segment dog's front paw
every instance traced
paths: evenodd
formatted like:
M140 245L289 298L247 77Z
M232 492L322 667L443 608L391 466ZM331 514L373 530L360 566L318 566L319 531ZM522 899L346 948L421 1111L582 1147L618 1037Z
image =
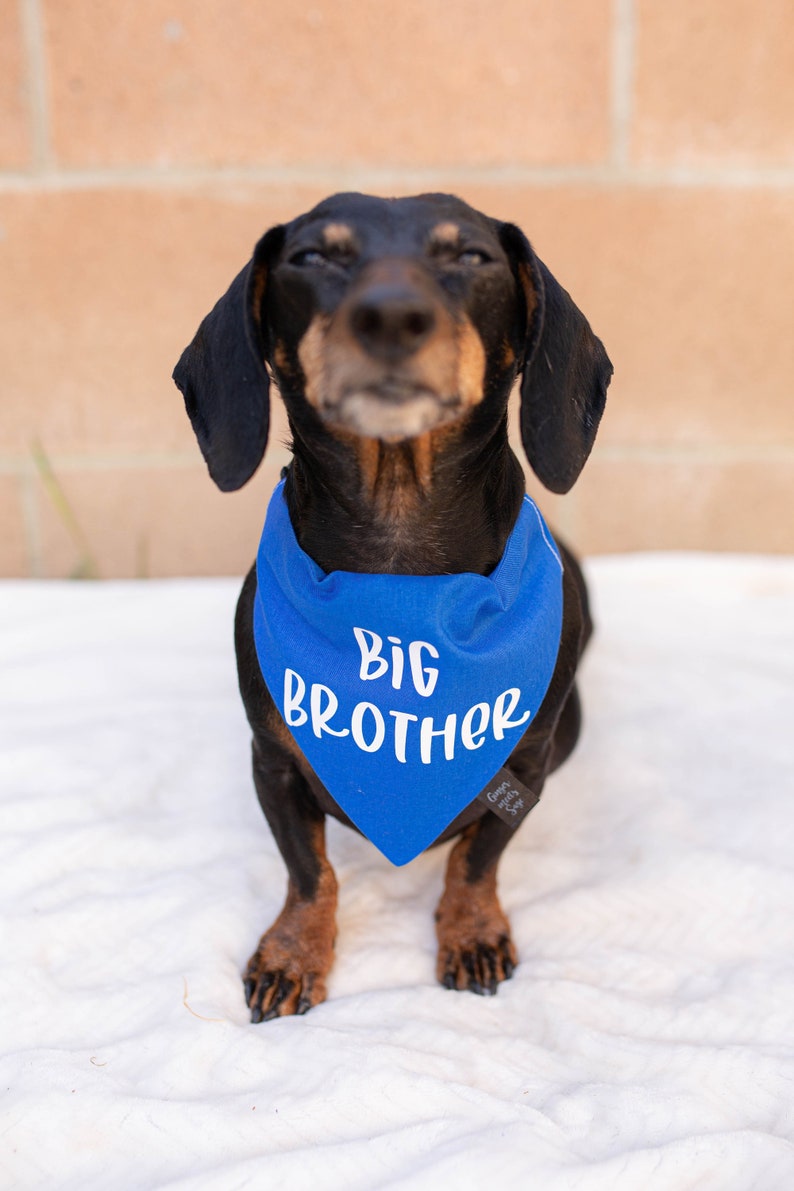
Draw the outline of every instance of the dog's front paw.
M243 980L246 1002L251 1011L251 1022L257 1023L281 1016L302 1015L326 998L326 977L332 965L335 934L336 882L329 868L321 880L317 895L311 899L301 899L291 892L281 913L270 929L263 935L255 952L249 961Z
M517 964L517 955L511 938L510 925L497 897L495 869L491 869L476 879L471 878L468 865L468 854L472 837L472 833L458 841L450 854L444 891L436 912L436 929L439 946L436 973L439 981L445 988L471 991L480 995L494 995L502 981L510 978Z
M511 977L517 962L515 949L509 933L500 935L495 941L447 938L441 940L438 953L437 978L445 988L470 991L480 995L490 996L496 994L499 983Z
M303 969L293 958L286 955L279 941L271 939L268 933L263 937L257 950L249 961L244 978L244 989L246 1002L251 1011L251 1022L256 1023L271 1020L277 1016L301 1015L326 998L325 973Z

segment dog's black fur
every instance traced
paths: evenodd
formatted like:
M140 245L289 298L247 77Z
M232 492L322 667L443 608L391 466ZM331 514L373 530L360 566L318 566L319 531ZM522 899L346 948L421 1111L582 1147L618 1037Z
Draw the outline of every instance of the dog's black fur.
M346 193L332 197L291 223L271 229L257 244L253 258L202 323L174 373L212 477L222 490L236 490L250 478L261 461L267 441L269 373L275 379L289 413L293 455L284 488L291 520L301 547L325 570L428 575L468 571L488 574L499 561L523 499L523 473L507 439L507 396L520 376L522 440L539 480L556 493L568 491L584 465L596 435L613 367L583 315L537 257L519 228L486 217L454 197L438 194L391 200ZM324 817L328 812L347 822L294 743L264 684L253 646L252 610L256 584L252 569L242 589L235 623L240 688L253 733L253 769L257 793L289 872L287 903L250 960L244 986L253 1022L306 1010L324 998L335 933L336 881L324 849ZM439 945L437 976L446 987L493 993L517 962L508 923L496 896L496 866L512 830L477 802L465 810L441 837L461 836L450 855L445 888L436 916ZM574 558L563 546L563 634L554 675L542 705L508 762L509 770L536 793L575 745L581 721L574 674L591 629L584 581Z

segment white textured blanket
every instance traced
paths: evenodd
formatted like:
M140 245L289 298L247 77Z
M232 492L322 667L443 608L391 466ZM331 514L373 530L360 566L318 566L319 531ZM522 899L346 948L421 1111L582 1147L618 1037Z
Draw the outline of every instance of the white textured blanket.
M3 912L0 981L0 1187L55 1190L210 1189L532 1188L541 1191L791 1191L794 1181L794 560L669 555L595 560L589 565L598 629L582 673L587 728L575 756L553 780L502 861L501 889L522 961L514 977L491 999L445 991L434 983L434 915L446 847L396 870L366 842L332 822L328 844L341 886L337 956L326 1003L304 1017L251 1026L243 1002L239 971L284 898L284 869L255 801L248 765L248 733L236 690L231 634L236 585L228 581L0 585L0 888Z

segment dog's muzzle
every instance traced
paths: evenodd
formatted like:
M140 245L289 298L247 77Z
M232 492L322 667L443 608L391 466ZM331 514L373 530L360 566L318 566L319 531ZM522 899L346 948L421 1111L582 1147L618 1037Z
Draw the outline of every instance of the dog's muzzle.
M322 414L328 421L361 436L393 443L413 438L456 418L461 410L456 374L457 349L454 322L432 280L411 264L393 261L381 262L361 279L335 314L330 332L329 370Z

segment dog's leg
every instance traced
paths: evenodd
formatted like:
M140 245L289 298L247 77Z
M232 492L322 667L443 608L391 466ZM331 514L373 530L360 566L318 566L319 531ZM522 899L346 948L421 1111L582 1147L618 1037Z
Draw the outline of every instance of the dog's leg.
M510 925L497 896L497 868L502 853L514 834L512 827L489 811L464 831L449 855L444 890L436 912L436 926L438 941L437 978L446 988L472 991L482 995L494 995L500 982L511 977L517 962L517 954L511 938ZM539 795L543 788L546 775L564 760L574 745L580 726L580 709L575 687L572 683L556 723L554 717L559 703L556 697L543 706L534 724L510 759L509 767L518 779Z
M306 783L293 761L284 752L260 748L255 740L253 751L253 773L258 797L289 872L287 899L277 919L264 935L249 962L244 979L245 996L254 1023L284 1015L301 1014L326 998L326 977L332 964L338 884L325 852L324 816L314 803Z
M498 861L514 831L492 813L487 813L465 831L449 855L444 891L435 916L438 940L437 978L447 989L467 989L483 995L494 995L500 982L510 977L517 961L508 920L502 909L495 889ZM572 751L581 727L581 710L574 680L579 657L592 629L587 604L586 589L579 565L566 550L563 586L566 610L557 664L550 688L534 722L507 764L517 778L540 796L547 774L560 765Z
M509 922L501 907L496 890L497 865L502 852L512 835L511 828L490 812L465 831L451 851L447 866L445 887L436 912L436 928L438 940L437 979L447 988L471 991L483 995L494 995L499 983L512 975L518 958L511 937Z

